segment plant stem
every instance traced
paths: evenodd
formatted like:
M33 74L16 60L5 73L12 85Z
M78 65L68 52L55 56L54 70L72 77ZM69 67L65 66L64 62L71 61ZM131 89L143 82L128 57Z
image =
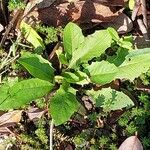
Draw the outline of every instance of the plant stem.
M53 150L53 125L54 127L53 118L50 125L50 150Z

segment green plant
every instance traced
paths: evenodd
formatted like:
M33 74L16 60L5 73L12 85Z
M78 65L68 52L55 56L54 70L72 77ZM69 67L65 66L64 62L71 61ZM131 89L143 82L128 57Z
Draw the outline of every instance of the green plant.
M10 11L14 11L13 10L21 8L21 9L25 8L25 4L23 0L9 0L8 7Z
M121 128L123 128L123 134L127 136L127 137L135 134L136 131L141 139L141 141L144 147L144 149L149 149L149 121L150 113L149 109L150 105L149 98L149 94L141 93L138 94L139 101L140 103L138 107L133 108L128 111L125 112L119 119L118 123Z
M100 147L99 145L100 149L102 149L108 147L107 142L108 144L109 138L107 137L104 136L100 137L99 141Z
M132 50L133 49L128 50L128 46L129 41L125 43L126 40L119 37L117 33L113 28L109 28L105 30L97 31L91 35L84 37L81 30L78 26L73 23L69 23L65 28L63 34L63 39L64 51L56 51L61 65L61 73L56 75L55 74L55 69L50 62L41 56L37 50L40 46L40 54L44 48L44 45L39 35L28 25L22 22L21 27L24 31L26 39L35 47L35 51L31 53L32 52L22 52L20 57L18 61L31 75L31 79L24 80L13 84L14 85L5 84L0 87L0 110L17 109L29 103L33 100L43 97L45 98L45 108L49 107L49 113L54 121L55 125L57 126L64 123L69 120L72 115L79 110L80 104L76 93L82 89L85 95L91 96L97 107L101 107L106 111L116 110L121 109L125 107L131 107L135 104L133 102L127 95L120 91L116 91L115 89L107 88L102 89L97 91L91 90L85 90L84 87L85 84L95 84L104 85L109 83L116 79L125 79L133 81L137 77L144 73L149 69L150 65L150 49ZM105 59L101 59L101 55L107 51L105 50L116 44L119 48L120 46L118 54L113 55L111 61ZM79 90L72 85L80 85L81 87ZM123 57L119 57L121 52L123 53Z
M43 25L37 25L36 27L36 31L42 35L45 36L43 40L46 45L51 43L59 41L58 40L58 35L62 32L62 28L58 27L58 28L51 27L47 27Z
M146 73L141 75L140 77L142 81L144 84L145 85L149 85L150 83L150 68Z
M47 122L47 121L45 117L43 117L39 120L34 124L33 124L32 120L31 122L26 120L22 121L22 128L21 127L20 132L19 139L17 140L16 141L15 145L20 145L21 150L33 149L33 150L37 149L38 150L42 149L47 150L49 149L48 142L49 142L48 140L48 136L45 126L46 128ZM28 130L26 128L29 128L29 130ZM25 121L26 123L23 122ZM32 123L32 127L31 125ZM23 131L21 131L21 130L23 130ZM25 129L25 130L22 129Z

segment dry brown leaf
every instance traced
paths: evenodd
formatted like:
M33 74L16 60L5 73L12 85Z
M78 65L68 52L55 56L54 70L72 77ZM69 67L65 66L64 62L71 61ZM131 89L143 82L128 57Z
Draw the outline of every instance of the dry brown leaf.
M137 137L138 136L132 136L128 138L121 144L121 145L118 150L143 150L143 147L141 143Z
M2 135L6 134L10 134L10 130L6 127L0 127L0 134L4 134Z
M91 1L95 2L107 5L108 6L123 6L124 4L124 0L93 0Z
M72 145L70 144L69 143L65 149L66 150L73 150L74 149Z
M109 125L116 123L116 120L117 122L120 117L125 111L126 110L114 110L116 111L111 111L110 115L108 116L108 120L107 121Z
M55 3L49 7L47 8L42 9L38 9L38 18L44 23L48 25L58 26L59 25L65 25L69 22L72 21L77 23L80 24L92 22L111 22L118 16L119 12L116 8L117 7L108 7L108 6L96 3L89 0L85 0L87 1L80 1L73 3L69 3L67 2L59 4Z
M111 27L115 28L118 32L119 33L121 34L129 32L133 29L133 24L130 18L126 15L122 13L117 17L115 18L113 22L107 23L102 23L102 26L106 28L111 26Z
M134 45L137 46L135 47L139 49L146 48L150 47L150 41L145 41L145 40L144 36L133 36L134 41Z
M30 120L34 120L39 119L45 114L46 110L41 109L37 108L32 108L28 110L27 113Z
M7 127L15 125L17 122L18 124L21 119L22 111L23 110L15 110L4 114L1 116L0 117L0 127Z
M136 81L136 85L135 88L140 91L142 91L146 93L149 93L150 95L150 86L148 85L144 85L142 80L141 79L137 79ZM149 43L149 48L150 46L150 41Z

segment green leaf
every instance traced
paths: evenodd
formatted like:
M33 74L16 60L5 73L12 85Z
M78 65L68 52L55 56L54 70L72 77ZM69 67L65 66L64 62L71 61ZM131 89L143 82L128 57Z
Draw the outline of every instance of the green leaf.
M109 83L113 80L114 80L115 77L118 70L116 66L113 64L109 64L111 63L104 61L100 61L102 62L94 62L89 66L85 68L89 71L87 72L89 72L91 81L95 83L103 85L104 84Z
M64 72L62 75L67 82L72 83L77 83L81 81L82 81L87 78L87 76L84 72L78 71L77 71L73 73L71 72Z
M7 98L9 93L8 94L10 86L7 84L5 84L1 86L0 89L0 103Z
M117 52L117 55L111 56L110 55L107 59L107 61L116 65L117 66L121 65L125 60L125 58L128 54L129 53L128 49L125 49L120 47Z
M49 61L41 57L41 55L28 53L23 53L21 57L19 58L18 62L22 65L28 70L30 74L37 78L50 81L53 81L54 75L54 70Z
M50 82L38 79L27 79L29 80L24 80L15 84L11 87L6 89L7 92L3 93L6 94L2 97L0 97L0 110L16 109L27 104L33 100L37 99L38 98L42 97L52 90L53 86ZM0 89L0 91L2 90L3 92L4 88L3 85Z
M125 61L117 68L119 69L117 74L116 77L117 78L124 79L122 78L130 79L132 81L137 77L139 77L142 73L146 73L147 71L150 67L150 48L144 48L146 49L141 49L128 52L130 53L126 56Z
M100 30L102 31L97 31L93 34L87 37L86 38L79 48L75 51L74 50L73 55L71 61L69 65L69 68L75 68L78 63L87 62L93 58L96 57L100 56L107 48L111 46L111 43L112 39L108 31L106 30Z
M129 6L130 10L133 10L135 4L135 0L129 0Z
M61 86L58 90L53 98L51 99L50 104L50 112L54 121L55 125L59 125L66 122L67 121L68 121L75 111L77 111L79 107L79 104L77 100L76 101L76 96L71 92L70 91L70 90L65 89Z
M43 52L44 48L45 49L44 43L43 45L43 40L42 39L32 27L24 22L23 20L20 25L21 30L24 35L24 36L28 42L32 44L34 46L35 50L36 53L40 53Z
M74 23L71 23L71 22L67 24L64 30L63 35L63 40L64 48L65 52L71 56L72 56L72 53L79 47L82 42L83 44L84 38L84 36L83 36L81 28L79 27Z
M122 109L122 108L134 106L134 104L132 100L126 95L122 92L120 92L110 88L103 88L103 89L98 91L90 90L92 91L87 91L87 94L92 97L96 104L96 107L101 107L105 110L103 111L108 111Z
M59 60L60 65L63 64L68 65L68 61L65 54L63 53L62 49L58 49L57 51L56 49L56 54Z
M120 39L119 44L119 46L126 49L131 50L133 50L133 46L132 42L124 40L122 42ZM120 41L121 41L121 42L120 43Z
M130 34L129 36L125 36L119 39L120 40L116 43L121 47L129 50L133 50L133 38Z
M110 27L108 28L107 29L107 30L110 34L113 40L118 41L120 39L118 34L116 30L114 28Z

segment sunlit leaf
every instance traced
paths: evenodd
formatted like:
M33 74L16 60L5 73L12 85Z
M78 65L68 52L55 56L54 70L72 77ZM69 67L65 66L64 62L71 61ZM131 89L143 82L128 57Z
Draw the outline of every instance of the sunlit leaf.
M1 126L6 127L12 126L20 122L22 115L22 110L15 110L4 114L1 116L0 117L0 127L3 127Z
M75 111L77 111L79 107L79 104L76 98L75 94L74 94L69 90L65 89L61 86L57 91L54 97L51 99L50 104L50 114L51 114L54 121L55 125L59 125L66 122L67 121L68 121Z
M75 24L70 22L70 23L67 24L64 30L63 35L63 40L64 48L65 52L71 56L72 56L72 53L79 47L82 42L83 44L84 39L84 36L83 36L81 28L79 27Z
M23 53L21 57L19 58L18 62L22 65L28 70L30 74L37 78L50 81L53 81L54 75L54 69L51 65L51 63L47 60L43 58L42 57L41 55L29 53Z
M130 53L125 57L125 61L117 68L119 69L116 77L117 78L123 79L124 78L128 79L133 80L137 77L139 77L142 73L146 73L150 67L150 48L144 48L146 49L141 49L128 52Z
M97 31L93 34L88 36L89 37L86 37L84 41L81 45L77 50L73 52L73 55L71 61L69 65L69 68L74 68L76 67L78 63L87 62L88 62L88 60L92 59L92 58L100 56L103 52L104 53L107 48L110 47L112 39L110 33L106 30L100 30L102 31Z
M22 21L20 25L21 30L26 40L34 46L36 54L37 53L41 53L45 48L44 43L43 45L43 40L42 39L34 29L29 25L23 21Z
M133 10L135 4L135 0L129 0L129 6L130 10Z
M97 83L102 85L110 82L113 80L114 80L118 70L116 66L113 64L109 64L111 63L104 61L100 61L102 62L94 62L90 65L87 67L85 68L88 70L90 78L92 82Z
M11 87L8 90L7 88L7 92L0 100L0 110L6 110L10 109L15 108L15 109L21 107L35 99L42 97L52 90L53 86L54 85L49 82L44 80L36 79L27 79L29 80L24 80L15 84ZM0 89L0 91L2 87L3 88L2 86Z
M82 81L87 78L87 76L84 72L78 71L77 71L73 73L71 72L64 72L62 75L67 82L72 83L77 83L81 81Z
M93 90L87 91L87 94L92 97L92 98L95 102L96 103L96 107L101 107L105 110L103 111L108 111L121 109L126 107L130 107L134 105L133 101L126 95L122 92L120 92L110 88L103 88L102 90L96 91Z

